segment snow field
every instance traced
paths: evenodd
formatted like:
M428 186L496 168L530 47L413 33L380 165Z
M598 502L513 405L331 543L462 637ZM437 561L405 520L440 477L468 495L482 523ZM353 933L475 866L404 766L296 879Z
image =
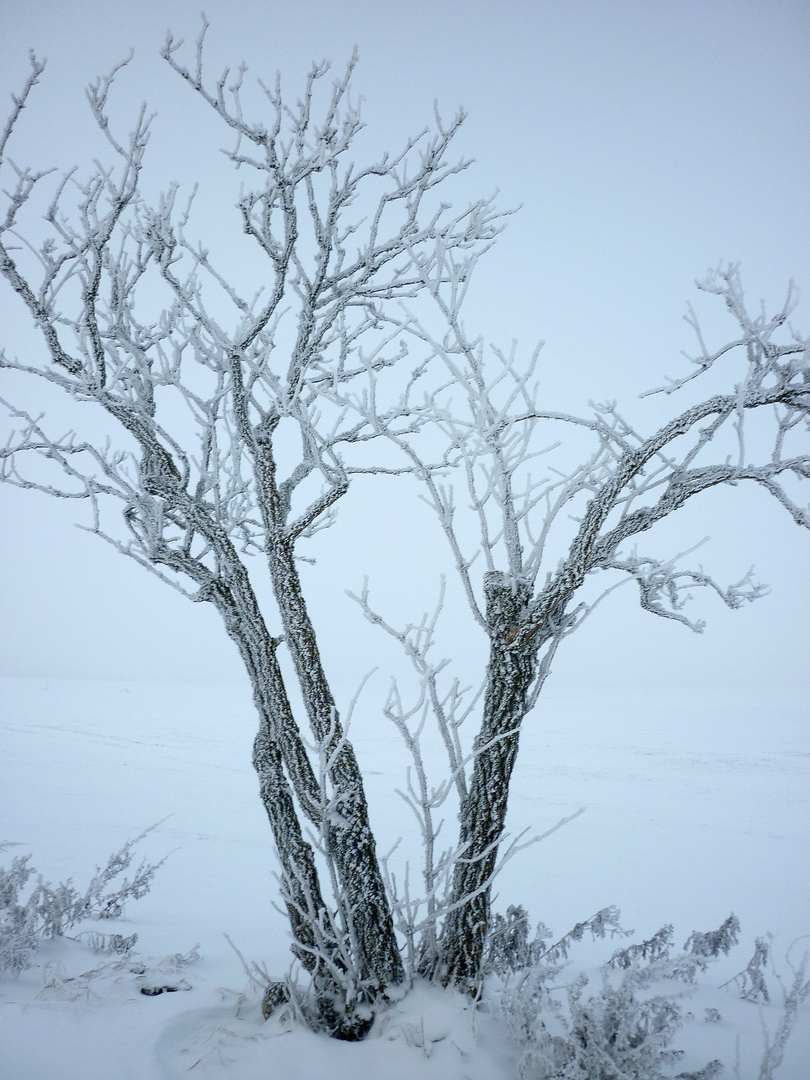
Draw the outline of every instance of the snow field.
M254 991L224 933L246 957L281 977L290 965L285 920L278 910L272 843L249 760L254 724L249 692L242 686L102 683L7 679L0 683L2 837L21 845L3 853L2 864L30 851L35 868L53 883L71 876L80 888L111 851L152 823L167 818L139 847L150 862L172 852L149 893L103 930L140 935L131 961L96 955L72 940L49 944L20 978L0 980L0 1078L6 1080L173 1080L185 1075L223 1080L414 1077L418 1080L512 1080L516 1054L497 1018L452 995L419 986L379 1021L363 1044L337 1044L276 1017L263 1025ZM714 987L746 966L756 935L774 933L774 960L787 981L786 951L793 940L810 931L810 716L800 691L760 702L754 696L639 692L555 696L552 687L523 733L508 824L513 835L528 827L539 834L583 805L586 813L506 863L498 884L497 910L519 902L559 935L609 903L622 909L622 922L640 940L672 921L679 946L693 929L712 930L733 910L742 922L741 945L708 972ZM719 1056L732 1077L737 1052L741 1080L757 1077L762 1050L761 1022L774 1030L778 1001L763 1009L702 984L683 1004L694 1018L675 1045L686 1048L685 1069ZM393 791L405 785L405 751L377 717L358 711L351 734L363 769L381 852L405 835L391 862L401 877L403 856L418 854L409 811ZM806 1007L777 1078L806 1080L810 1058L810 1019ZM572 972L613 951L616 943L583 944L573 955ZM172 983L192 989L148 997L139 988ZM181 968L171 959L198 944L202 959ZM704 1023L706 1008L718 1009L720 1021Z

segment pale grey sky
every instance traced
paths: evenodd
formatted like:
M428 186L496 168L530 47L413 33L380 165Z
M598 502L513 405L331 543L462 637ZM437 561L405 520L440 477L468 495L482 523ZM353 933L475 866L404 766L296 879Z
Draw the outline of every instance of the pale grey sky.
M801 0L538 0L534 1L364 0L229 3L207 2L211 71L246 60L252 74L272 79L277 69L294 94L312 61L330 57L340 69L357 44L361 56L354 87L363 97L370 146L394 148L431 118L434 99L447 118L462 104L469 112L458 150L477 159L462 188L474 196L500 188L502 206L522 206L481 268L474 301L477 332L498 342L546 340L544 370L552 402L584 409L588 399L618 398L632 413L635 395L678 371L680 351L692 345L682 316L695 279L721 260L740 260L750 300L779 306L791 277L810 294L810 8ZM183 599L73 525L81 508L22 492L0 488L0 673L55 676L180 679L239 677L238 661L213 612ZM559 689L575 684L585 664L597 684L809 683L810 538L763 496L730 491L687 510L672 532L673 545L713 536L701 559L731 581L753 564L773 589L771 595L738 614L700 598L708 628L702 638L640 612L631 590L614 598L560 651L555 678ZM4 103L26 78L28 48L48 58L48 66L9 153L22 164L87 167L98 147L83 87L134 48L136 57L121 79L113 110L125 127L143 98L158 114L145 173L151 190L196 179L195 141L229 142L158 55L167 27L189 40L199 32L199 7L185 2L0 0L0 81ZM389 577L402 527L374 538L389 545L381 558L368 536L367 550L342 550L343 575L334 586L324 575L310 579L325 620L343 626L342 589L359 587L364 572ZM28 347L26 316L7 289L0 289L0 344L18 354ZM406 543L397 575L403 596L433 596L436 581ZM224 227L232 202L223 200L221 222L199 222L199 230ZM795 315L806 333L810 307L805 301ZM358 664L361 674L376 662L371 655ZM370 652L375 640L357 631Z

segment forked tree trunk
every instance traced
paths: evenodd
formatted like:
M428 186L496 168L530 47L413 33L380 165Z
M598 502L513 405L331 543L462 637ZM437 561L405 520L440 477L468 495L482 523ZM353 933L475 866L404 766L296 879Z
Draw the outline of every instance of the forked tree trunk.
M292 931L293 951L307 970L317 975L319 953L323 946L315 927L327 925L327 909L322 897L313 851L303 836L293 794L294 789L300 805L309 811L308 816L317 824L314 808L317 804L316 782L303 747L300 743L275 652L275 644L268 632L244 569L233 565L230 582L217 582L211 589L211 599L223 617L228 634L236 643L250 679L254 701L259 717L259 729L254 741L253 762L259 781L260 794L270 822L283 871L283 895Z
M296 724L276 655L276 645L266 627L246 571L226 543L220 553L227 568L224 577L209 583L206 596L219 610L229 635L236 643L250 679L259 719L259 730L254 741L253 761L259 780L260 794L268 816L282 867L282 892L293 936L293 952L312 975L320 1021L329 1034L344 1039L362 1038L371 1022L365 1014L357 1014L346 997L347 990L355 989L358 976L365 980L368 996L403 977L389 962L389 953L382 952L383 964L378 964L364 936L356 935L368 951L359 956L353 942L334 939L335 924L324 901L312 846L304 839L299 811L311 822L315 829L333 839L336 829L323 821L324 799ZM345 872L353 857L355 874L350 900L358 906L354 916L358 929L366 926L361 890L366 877L362 857L372 858L377 869L373 840L366 815L366 827L371 849L346 850L354 839L349 827L341 830L342 845L333 852L336 865ZM338 778L345 788L348 782L341 773ZM341 810L350 800L341 800Z
M463 851L455 866L448 913L440 942L439 976L445 985L451 984L472 993L478 989L488 924L491 886L506 815L510 780L518 749L520 725L526 712L527 693L535 671L537 650L531 638L523 644L514 643L529 597L529 587L493 571L485 576L486 616L490 632L490 650L482 724L474 746L475 755L470 787L460 810L459 848Z
M324 671L313 626L305 602L284 511L280 503L271 448L265 443L257 454L255 473L266 538L266 552L273 590L310 725L326 765L326 779L332 788L327 797L332 808L321 828L338 877L345 914L349 923L349 948L365 993L371 998L404 979L404 970L396 939L391 909L379 866L360 769L353 750L342 729L336 705Z
M291 550L273 550L269 553L273 583L287 640L310 721L328 765L327 777L333 789L329 794L335 808L324 824L324 834L344 894L346 911L351 921L352 948L359 975L371 994L377 994L391 984L403 981L404 972L396 940L392 915L376 853L376 845L370 825L362 777L353 749L342 731L336 706L323 669L314 631L306 607Z

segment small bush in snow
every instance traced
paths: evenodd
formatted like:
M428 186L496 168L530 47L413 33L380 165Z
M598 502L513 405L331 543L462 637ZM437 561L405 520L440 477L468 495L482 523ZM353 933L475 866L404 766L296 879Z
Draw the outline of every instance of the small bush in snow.
M487 974L504 975L508 972L516 972L524 969L537 962L545 950L545 944L552 935L543 924L539 923L533 941L528 940L530 929L528 915L524 907L520 906L508 906L506 916L496 913L492 916L485 955L484 969Z
M745 970L735 976L724 985L735 984L739 991L741 998L754 1002L762 1002L767 1003L771 1000L765 978L765 971L769 957L769 950L770 934L755 939L755 950Z
M732 914L717 931L691 934L681 953L671 956L673 930L667 925L647 941L618 950L599 971L600 988L588 993L592 981L585 973L566 983L561 976L572 944L589 931L594 938L623 933L616 908L607 908L572 930L552 946L539 953L530 964L493 965L494 972L519 972L518 980L507 981L500 995L502 1011L521 1049L520 1074L526 1080L661 1080L673 1077L673 1068L682 1054L670 1044L684 1021L674 994L655 992L655 985L668 981L693 982L695 974L736 943L740 924ZM525 911L520 919L508 912L506 920L494 920L494 932L503 935L511 926L512 956L519 962L531 952ZM676 1074L686 1080L709 1080L719 1074L721 1065L715 1060L696 1073ZM496 957L504 955L504 948L495 942Z
M9 970L16 975L29 965L29 958L36 948L39 937L33 897L24 905L19 903L19 894L24 889L32 871L27 865L30 856L14 858L8 870L0 868L0 971Z
M137 933L127 936L119 934L103 934L91 931L86 934L76 935L80 937L86 937L88 944L94 953L117 955L128 957L137 941Z
M103 869L99 867L84 892L77 890L70 879L57 885L45 882L39 874L33 888L25 898L29 880L36 872L30 865L30 855L15 857L8 869L0 868L0 971L9 971L15 976L31 965L33 955L41 940L60 936L84 920L114 918L121 915L128 900L141 898L149 891L155 874L165 860L152 864L141 862L131 879L119 877L131 866L134 846L157 826L152 826L111 855ZM89 943L95 951L128 955L137 940L137 935L90 933Z
M684 951L707 960L719 957L720 953L727 955L732 947L738 943L740 924L736 916L732 913L717 930L704 933L694 931L687 940L684 946Z

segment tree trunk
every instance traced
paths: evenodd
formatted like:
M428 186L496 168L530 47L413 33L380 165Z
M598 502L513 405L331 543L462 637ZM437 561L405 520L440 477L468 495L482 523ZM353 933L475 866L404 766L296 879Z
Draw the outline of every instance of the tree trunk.
M473 994L478 989L489 916L491 884L504 827L511 774L518 751L519 729L526 711L527 692L535 672L537 650L534 641L514 642L529 598L529 590L522 582L513 582L505 575L493 572L485 576L486 616L490 631L490 650L482 725L475 742L473 771L468 793L460 809L460 847L462 853L455 866L448 914L442 933L438 974L444 985L453 984Z
M265 530L267 559L274 593L308 717L325 762L327 778L333 788L328 799L333 809L323 826L326 843L338 877L350 939L350 948L364 992L371 998L404 979L404 971L397 943L391 911L376 853L376 845L370 825L362 777L353 749L342 731L338 711L324 671L313 626L306 605L294 557L293 542L286 531L286 515L280 503L271 448L267 442L259 447L255 464L255 474Z
M356 973L347 967L346 956L352 957L351 943L335 939L335 924L323 899L313 849L303 836L293 793L300 807L316 828L323 830L320 790L295 722L275 652L275 644L268 632L243 566L235 566L229 583L216 582L210 596L222 614L230 637L236 642L250 678L260 722L253 749L253 763L259 779L260 794L270 822L282 868L282 892L293 936L293 952L312 975L319 1020L330 1035L351 1041L365 1036L372 1019L354 1009L356 1001L347 1001L347 991L353 991Z
M296 567L289 549L277 550L274 546L270 553L273 583L288 643L311 724L328 764L327 775L334 789L332 797L337 807L325 827L327 841L345 897L351 928L359 953L356 958L361 979L374 994L405 977L395 936L392 916L377 858L375 841L371 829L361 773L353 749L342 731L336 706L324 673L314 631L305 604Z
M318 952L323 946L316 929L327 925L327 909L322 897L312 847L304 840L290 785L291 781L301 805L316 825L317 785L304 748L300 742L275 652L275 645L265 625L244 569L235 567L229 583L217 582L212 588L212 600L223 617L228 634L236 643L250 679L259 719L259 729L254 741L253 762L259 780L260 794L270 822L282 867L284 886L283 893L293 935L293 951L308 971L316 973Z

